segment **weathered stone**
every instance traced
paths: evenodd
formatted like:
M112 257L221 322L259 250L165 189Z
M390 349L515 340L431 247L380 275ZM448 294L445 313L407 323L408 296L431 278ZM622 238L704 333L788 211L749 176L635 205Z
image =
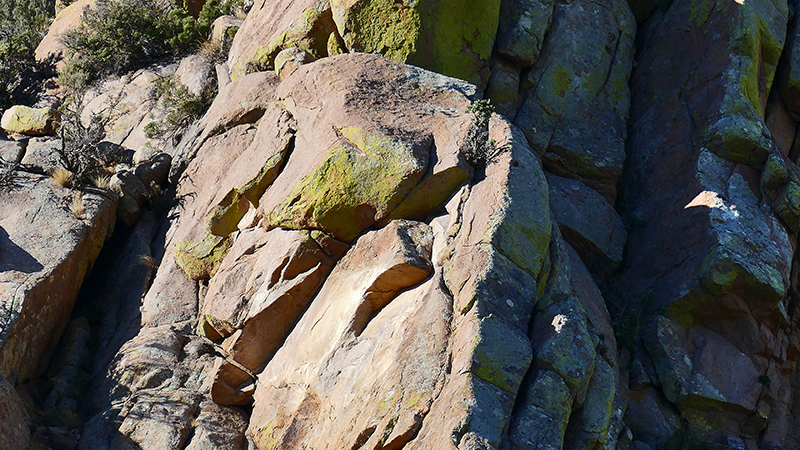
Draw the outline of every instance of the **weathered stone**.
M53 126L56 119L55 114L47 108L32 108L25 106L17 105L5 110L0 121L0 125L6 132L32 136L41 136L51 134L54 130Z
M545 35L549 27L555 2L551 0L515 0L501 2L500 16L496 47L498 53L504 57L514 61L523 67L530 67L536 62L545 39Z
M604 4L582 1L555 4L551 26L538 60L529 73L527 83L533 86L514 122L524 131L533 149L544 155L545 165L555 174L579 180L601 193L613 204L616 196L616 186L625 158L626 121L630 95L626 87L632 64L635 21L625 1L617 0ZM593 111L587 118L586 111Z
M36 166L49 173L58 168L63 168L64 164L58 152L62 149L62 140L57 138L38 137L29 139L22 158L21 163Z
M376 56L359 54L330 57L301 67L279 87L278 96L298 123L295 150L282 172L260 201L259 208L268 228L279 226L292 229L315 228L326 232L335 238L350 242L368 227L385 222L403 199L408 197L409 204L403 206L404 215L394 214L390 217L424 217L446 200L464 179L465 169L455 150L466 135L467 114L445 115L444 109L465 109L475 88L464 83L407 66L401 66ZM436 154L437 164L429 171L430 147L434 142L446 149ZM373 82L375 74L393 80L392 88ZM418 192L413 191L423 179Z
M453 233L452 248L444 250L444 278L454 298L453 368L459 374L447 380L411 448L447 448L453 444L461 448L491 448L500 446L504 429L509 426L512 407L532 356L531 344L526 334L539 279L548 252L551 227L546 183L539 158L530 148L519 130L498 116L492 116L489 133L504 150L485 168L485 177L473 186Z
M569 389L561 377L551 370L540 370L536 376L535 380L520 393L520 399L524 401L521 411L517 414L509 430L509 440L512 449L539 448L546 450L552 450L563 448L563 441L571 409L572 398Z
M240 409L221 406L207 400L202 402L199 408L200 412L195 421L194 434L185 450L241 450L245 444L244 433L247 426L247 414Z
M208 57L201 54L194 54L186 57L181 61L174 75L179 82L188 89L188 92L201 98L213 92L216 87L214 74L215 74L214 62Z
M282 79L284 79L296 70L299 66L313 61L314 60L312 56L306 52L295 47L290 47L279 52L275 57L274 66L276 74Z
M611 204L599 193L580 182L548 174L547 178L549 189L551 211L565 239L581 256L585 262L594 272L609 273L614 272L622 260L623 250L627 237L627 233L621 220Z
M517 65L508 61L500 56L492 59L490 76L488 82L485 93L485 97L490 100L495 107L495 111L513 122L517 112L519 95L521 68Z
M21 162L24 156L27 143L27 141L19 141L7 139L0 137L0 159L9 163L17 163Z
M167 178L171 164L171 156L165 153L157 153L146 160L139 163L133 168L134 175L141 180L142 184L146 187L151 187L154 185L159 185L165 182Z
M119 197L119 201L117 207L117 213L118 217L125 225L130 226L134 224L138 219L141 211L140 207L150 195L150 192L141 180L133 172L126 170L121 170L112 176L109 183L109 187L117 193Z
M230 49L234 37L243 24L243 20L234 16L227 15L221 16L213 21L211 33L211 41L217 43L221 49Z
M70 195L66 190L54 187L48 179L33 177L26 180L21 187L9 192L0 192L0 329L0 375L20 381L27 380L39 373L41 358L48 358L65 326L81 285L114 226L114 202L100 195L84 194L82 200L84 210L80 219L66 206Z
M337 448L349 448L372 422L382 429L362 439L408 441L420 425L414 415L424 415L432 400L431 391L439 382L446 324L440 312L445 298L436 295L436 284L431 281L398 296L400 292L425 280L431 273L430 255L432 240L431 228L415 222L393 221L386 228L364 235L338 264L317 296L285 342L259 376L249 433L261 448L278 448L297 445L321 446L334 441ZM397 327L399 316L408 317L412 324L398 341L379 338ZM386 375L376 378L373 371L352 364L365 357L372 361L368 364ZM347 414L332 414L343 397L347 399ZM429 330L422 335L412 331L419 328Z
M52 63L56 64L56 69L62 69L65 63L66 52L66 48L61 41L61 38L65 33L79 26L84 10L88 8L93 8L98 0L79 0L72 3L58 13L50 26L47 34L38 45L35 51L35 57L38 62Z
M617 389L617 376L614 369L605 361L602 356L598 355L595 361L593 375L587 393L585 401L581 409L576 412L576 417L572 417L567 428L564 448L571 449L599 449L603 447L607 439L612 410Z
M234 81L251 70L265 70L273 67L274 58L283 49L293 47L303 50L316 59L327 56L327 44L330 34L336 30L332 17L330 3L326 0L301 0L277 3L266 1L258 1L253 7L235 37L228 58L228 66Z
M4 418L0 423L0 448L9 450L20 448L28 448L31 436L29 418L24 405L22 401L12 385L5 381L4 377L0 374L0 415Z

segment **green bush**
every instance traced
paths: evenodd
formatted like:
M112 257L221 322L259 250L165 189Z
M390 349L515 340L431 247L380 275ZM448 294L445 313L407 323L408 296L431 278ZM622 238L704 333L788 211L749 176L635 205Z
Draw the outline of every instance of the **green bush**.
M60 81L62 85L79 91L94 81L110 74L120 75L167 56L179 56L195 49L208 38L213 21L221 15L231 13L241 0L208 0L196 20L184 8L170 6L158 0L101 0L96 6L85 13L79 26L62 37L62 42L67 49L69 60L61 74Z
M54 14L54 0L0 0L0 109L19 103L24 95L28 94L35 86L25 82L35 74L44 70L43 65L36 63L34 53L37 46L46 33L51 20Z
M489 122L494 109L489 100L477 100L467 108L467 112L472 113L472 125L468 134L464 148L461 149L463 155L466 160L477 169L483 168L497 157L499 151L495 141L489 138Z
M155 82L156 92L160 99L161 104L167 113L163 120L150 122L144 130L147 137L153 139L165 139L173 136L203 114L213 99L215 92L209 92L202 95L197 95L189 91L187 87L181 83L178 76L173 76L160 79Z

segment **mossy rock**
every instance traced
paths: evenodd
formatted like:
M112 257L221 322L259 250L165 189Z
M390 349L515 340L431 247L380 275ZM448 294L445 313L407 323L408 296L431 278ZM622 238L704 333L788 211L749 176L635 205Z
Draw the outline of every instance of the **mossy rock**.
M393 136L351 128L345 128L339 131L350 140L339 144L331 149L323 162L297 184L284 201L267 215L267 221L271 226L292 229L319 229L344 242L353 242L363 231L386 218L420 181L427 167L430 141L410 143Z
M180 268L191 278L195 280L209 279L215 274L232 244L232 239L229 237L222 237L208 234L204 239L197 243L188 242L178 243L176 247L175 259Z
M390 0L333 0L331 6L338 31L349 51L377 53L398 62L407 62L445 75L463 79L484 88L489 74L488 65L498 26L500 7L500 0L466 3L455 0L442 0L423 2L397 2Z
M46 108L32 108L25 106L18 105L10 108L4 112L0 121L0 125L7 133L16 133L31 136L40 136L52 134L54 130L53 126L56 119L55 114L50 110Z

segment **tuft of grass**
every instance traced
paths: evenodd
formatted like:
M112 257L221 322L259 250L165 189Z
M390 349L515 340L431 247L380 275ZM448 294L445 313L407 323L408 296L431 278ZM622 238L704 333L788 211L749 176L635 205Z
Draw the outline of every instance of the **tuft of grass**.
M80 192L76 192L72 195L72 199L70 203L70 209L76 218L80 219L84 218L85 211L83 203L82 195Z
M72 186L73 178L73 173L63 168L56 168L50 174L51 178L55 184L61 187L67 188Z
M96 187L100 189L109 190L110 188L110 180L111 180L110 176L99 174L92 177L92 184Z
M149 255L143 254L138 257L138 259L139 263L147 267L152 270L156 270L156 264L155 259L151 256Z
M205 40L201 45L198 53L204 58L210 61L223 61L226 55L223 52L223 48L218 42L210 40Z

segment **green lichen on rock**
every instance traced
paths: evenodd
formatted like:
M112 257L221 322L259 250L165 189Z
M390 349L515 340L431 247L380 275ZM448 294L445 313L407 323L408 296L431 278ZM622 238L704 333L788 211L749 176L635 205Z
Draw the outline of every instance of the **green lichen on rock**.
M496 37L500 12L500 0L489 0L481 2L463 2L459 0L441 0L437 2L418 2L423 33L417 47L421 50L407 61L446 75L463 79L484 88L488 79L488 64Z
M222 237L208 234L204 239L197 243L187 242L180 243L176 245L175 260L181 269L191 278L195 280L201 280L211 278L216 272L232 244L232 239L229 237Z
M53 125L55 118L53 112L46 108L34 108L18 105L12 107L3 113L0 123L3 129L10 133L17 133L32 136L37 136L50 134L53 130Z
M213 341L217 341L231 335L235 328L231 323L210 315L205 314L200 316L199 322L196 330L198 335L203 336Z
M265 71L273 68L274 59L281 50L288 48L295 47L306 52L315 59L327 56L328 40L330 35L335 29L328 1L319 1L315 6L305 9L295 21L285 30L273 39L265 46L257 47L255 54L247 66L247 72Z
M515 394L519 387L531 361L532 355L531 345L527 337L505 323L496 316L491 315L481 320L478 336L476 336L473 357L473 373L478 377L505 391Z
M432 175L421 181L391 214L391 219L400 219L423 220L440 206L462 185L468 180L469 176L461 167L453 167Z
M419 182L425 171L428 161L428 146L410 144L394 136L362 131L355 128L344 128L339 132L353 143L341 143L332 148L323 162L299 182L283 202L268 214L266 220L271 226L292 229L319 229L342 241L351 242L364 230L386 218Z
M212 210L205 218L206 229L212 234L218 236L227 236L236 230L239 222L246 213L249 207L249 201L236 189L231 189L228 193Z
M489 74L488 65L498 26L500 0L468 3L455 0L441 0L425 2L396 2L392 0L333 0L332 5L335 23L349 51L378 53L392 60L414 64L427 69L469 81L484 88Z
M419 13L415 7L409 5L405 2L398 2L391 0L365 0L357 1L347 8L343 0L333 0L332 5L337 27L348 49L360 52L378 53L397 62L404 62L417 51L417 42L421 29Z
M283 149L269 158L257 175L240 187L232 189L211 211L205 218L206 227L211 234L224 237L237 230L238 224L250 208L250 204L257 207L261 197L276 178L290 146L288 140Z

